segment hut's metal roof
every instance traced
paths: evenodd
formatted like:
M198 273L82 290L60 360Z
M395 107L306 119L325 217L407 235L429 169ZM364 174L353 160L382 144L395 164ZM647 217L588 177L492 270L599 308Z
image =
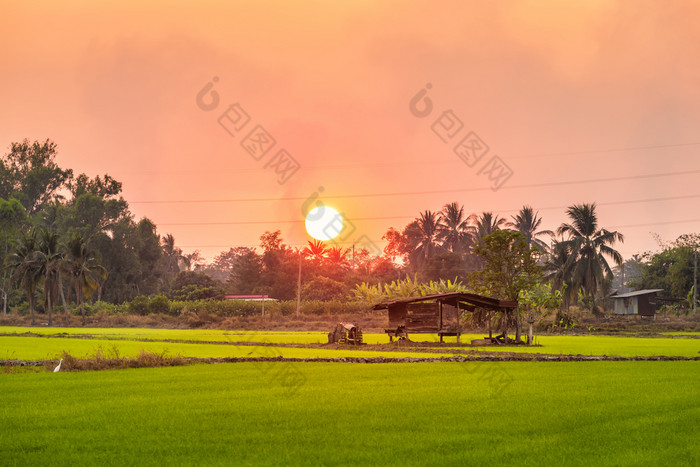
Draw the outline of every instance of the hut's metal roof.
M471 293L461 292L452 292L450 293L436 294L384 302L374 305L373 309L377 310L382 309L386 309L401 304L406 304L424 301L434 300L449 304L456 307L458 303L464 303L472 307L479 307L489 309L514 309L517 305L517 301L505 300L500 300Z
M611 298L617 299L618 298L626 298L643 295L652 294L654 294L662 291L665 289L642 289L644 290L640 290L621 294L612 295Z

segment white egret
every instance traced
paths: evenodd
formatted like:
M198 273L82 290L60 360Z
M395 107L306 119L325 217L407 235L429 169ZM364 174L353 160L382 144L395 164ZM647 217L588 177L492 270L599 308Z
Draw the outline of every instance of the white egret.
M59 372L60 370L63 359L60 359L60 361L58 365L54 370L54 372Z

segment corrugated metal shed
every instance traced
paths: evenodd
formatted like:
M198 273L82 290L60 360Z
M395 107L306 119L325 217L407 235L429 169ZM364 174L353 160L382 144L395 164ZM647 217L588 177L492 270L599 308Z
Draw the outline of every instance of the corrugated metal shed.
M653 316L656 311L656 305L653 300L658 292L662 292L664 289L645 289L611 296L615 300L614 307L614 314L619 315L630 315Z

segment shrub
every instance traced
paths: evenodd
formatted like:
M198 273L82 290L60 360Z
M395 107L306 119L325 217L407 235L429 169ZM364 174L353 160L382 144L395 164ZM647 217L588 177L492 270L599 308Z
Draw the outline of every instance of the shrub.
M173 300L184 301L190 301L210 299L223 299L224 291L221 287L202 287L195 285L187 285L173 292Z
M149 301L148 305L148 309L149 313L160 314L170 314L170 302L167 297L160 295L154 297Z
M341 282L322 276L320 276L304 284L301 291L303 297L308 300L326 300L341 299L347 297L349 293L349 289L348 286Z
M136 297L130 302L128 306L128 310L130 314L136 314L144 316L149 312L149 297L141 295Z
M244 316L251 316L261 313L261 303L241 300L198 300L194 301L173 301L171 305L171 314L183 314L189 312L197 313L204 312L223 317ZM266 312L270 303L265 303Z

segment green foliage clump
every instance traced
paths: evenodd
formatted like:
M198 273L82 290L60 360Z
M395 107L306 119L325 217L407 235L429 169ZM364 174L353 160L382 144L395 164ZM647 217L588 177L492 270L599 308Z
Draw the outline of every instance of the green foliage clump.
M150 301L148 297L142 295L134 298L128 305L128 312L131 314L135 314L143 316L147 315L149 312L149 305L148 307Z
M196 285L187 285L173 292L172 295L173 300L180 301L191 301L213 299L223 299L224 291L221 287L200 287Z
M303 285L301 292L303 297L308 300L329 300L343 298L348 295L348 287L343 283L327 277L319 276Z
M250 316L261 313L262 303L256 302L241 300L197 300L193 301L175 301L171 302L171 314L183 314L188 312L192 312L198 314L203 312L222 317L246 316ZM266 308L270 305L266 302Z
M529 289L535 285L541 277L541 268L537 263L541 254L538 249L529 245L522 233L503 230L499 230L484 237L474 250L484 261L483 268L470 274L470 283L478 293L483 295L512 300L517 300L520 291Z
M167 297L162 295L158 295L150 299L148 306L148 312L156 314L170 314L170 302Z

